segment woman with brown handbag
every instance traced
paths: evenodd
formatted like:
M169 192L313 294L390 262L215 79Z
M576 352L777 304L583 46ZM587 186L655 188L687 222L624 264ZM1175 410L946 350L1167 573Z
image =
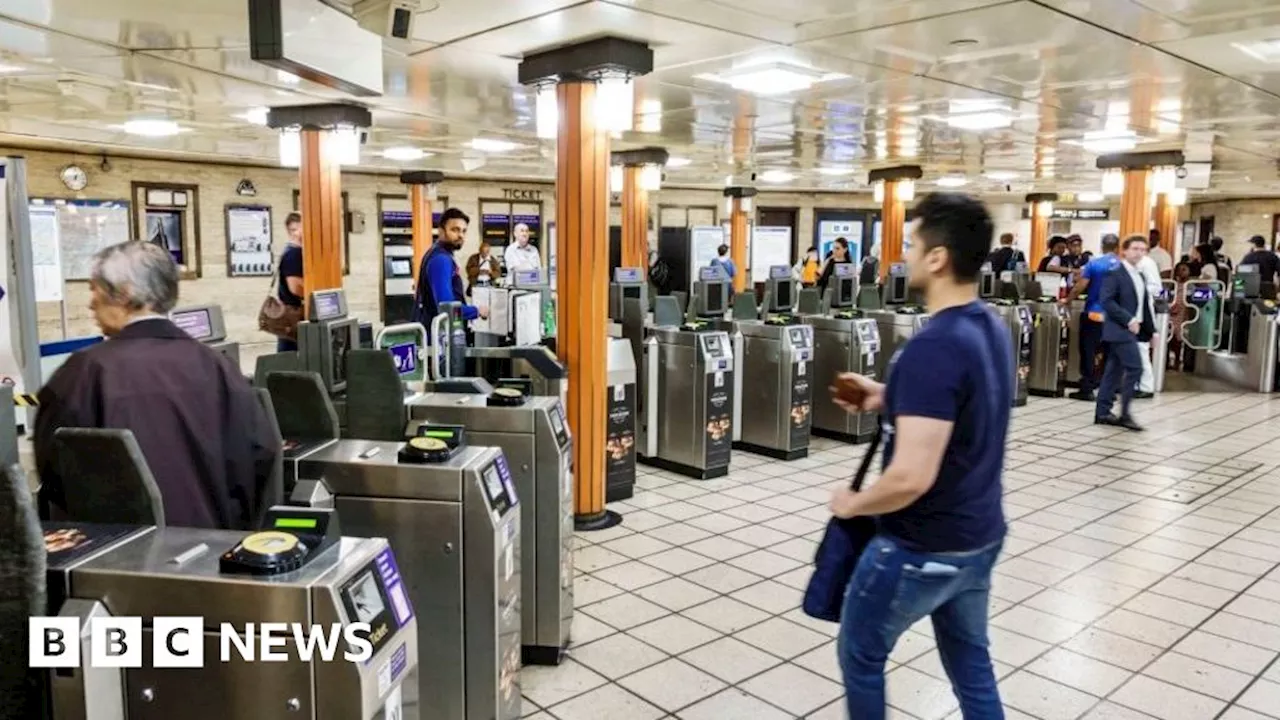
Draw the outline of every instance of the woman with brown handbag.
M278 282L272 282L274 294L266 297L259 314L259 328L277 337L277 352L297 351L297 327L302 318L304 293L301 216L295 212L287 215L286 226L288 242L280 257L277 267Z

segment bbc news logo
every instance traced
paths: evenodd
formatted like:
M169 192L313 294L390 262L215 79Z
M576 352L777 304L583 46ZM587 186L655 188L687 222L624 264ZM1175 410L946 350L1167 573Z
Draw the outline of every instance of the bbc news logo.
M365 662L373 656L374 646L369 639L370 625L366 623L311 625L299 623L249 623L242 629L223 622L219 629L219 660L225 664L236 657L249 662L288 662L294 658L288 650L291 640L299 659L307 663L315 659L329 663L340 655L347 662ZM142 668L144 637L142 617L95 617L88 620L90 657L89 667L124 668ZM154 617L151 622L152 668L199 668L205 665L205 623L200 617ZM29 623L29 666L33 668L81 668L81 623L76 617L31 617ZM339 646L345 642L345 649L339 654Z

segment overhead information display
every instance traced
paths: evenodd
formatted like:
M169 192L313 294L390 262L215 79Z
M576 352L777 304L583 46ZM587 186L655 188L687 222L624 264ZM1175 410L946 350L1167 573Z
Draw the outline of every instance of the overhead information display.
M129 203L122 201L32 199L31 204L33 218L44 225L40 230L33 229L33 253L35 266L39 267L53 257L60 257L62 278L66 280L85 280L89 278L94 254L109 246L131 240ZM56 220L56 227L50 227L46 218L51 206Z

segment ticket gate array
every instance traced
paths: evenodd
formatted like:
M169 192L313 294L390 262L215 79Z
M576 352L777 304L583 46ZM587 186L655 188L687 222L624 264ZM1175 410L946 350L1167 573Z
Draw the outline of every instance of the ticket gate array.
M863 311L855 308L834 308L829 315L808 315L803 320L814 328L814 376L819 392L825 392L826 384L840 374L849 372L861 374L872 379L879 379L875 369L880 346L879 330L875 320L863 316ZM816 435L857 443L868 441L875 432L877 421L876 412L849 413L832 402L816 401L813 406L812 432Z
M124 522L103 523L83 518L43 523L43 543L47 554L48 614L77 620L82 633L68 642L80 645L80 667L50 670L43 686L44 715L55 720L157 720L178 717L206 720L247 717L284 720L293 718L387 720L403 717L402 686L419 663L418 610L407 597L395 555L385 539L346 536L335 510L276 506L265 512L258 532L212 530L133 523L142 518L163 518L159 494L141 456L127 449L128 431L95 430L60 434L65 453L90 450L120 472L119 480L107 491L74 477L65 478L67 492L99 497L110 492L122 503L112 512ZM132 639L140 650L137 667L109 668L92 663L88 621L112 616L141 618L142 637ZM152 650L160 618L201 618L203 663L195 668L158 667ZM292 641L278 646L286 657L270 663L255 655L261 639L246 634L264 623L280 623L329 638L336 654L306 653ZM345 651L359 652L348 640L352 636L368 642L366 657L347 658ZM239 638L228 642L229 657L222 659L224 622Z
M409 403L409 425L405 436L418 437L434 431L433 426L461 427L469 443L499 448L505 456L515 491L520 499L522 605L521 610L522 655L524 664L558 664L568 643L573 611L573 537L574 529L573 474L573 445L562 405L558 398L524 396L499 389L489 396L463 394L429 393L419 396Z
M923 307L909 302L906 264L896 263L891 265L883 289L883 308L866 311L866 316L876 322L882 351L876 356L875 373L877 378L888 379L888 366L898 351L929 319Z

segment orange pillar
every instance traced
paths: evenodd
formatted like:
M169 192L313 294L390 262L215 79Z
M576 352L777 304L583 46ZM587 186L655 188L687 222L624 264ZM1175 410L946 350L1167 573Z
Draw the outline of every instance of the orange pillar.
M433 215L432 200L429 186L422 184L415 184L410 186L410 200L412 215L413 280L416 288L422 259L430 249L433 243Z
M324 130L303 129L300 134L301 152L300 173L300 207L303 231L303 262L305 285L304 307L309 314L309 297L313 291L342 288L343 246L343 226L340 169L332 133Z
M899 180L885 180L882 205L881 248L881 277L887 277L890 265L902 262L905 218L905 203L899 198Z
M1120 237L1122 241L1130 235L1141 235L1145 237L1150 229L1151 213L1149 185L1152 171L1147 169L1124 169L1124 188L1121 200L1120 215Z
M649 214L648 191L643 188L640 180L643 166L635 165L628 165L623 168L621 262L623 267L640 269L642 277L647 275L649 246L648 239L648 218Z
M730 255L736 269L736 274L733 280L734 293L742 293L747 286L747 242L748 224L747 213L744 207L744 197L733 197L731 205L730 228Z
M1176 256L1174 250L1178 245L1179 238L1178 234L1179 226L1179 208L1171 203L1167 193L1161 193L1157 195L1154 213L1155 228L1159 231L1161 242L1165 250L1169 252L1171 256Z
M1045 205L1041 202L1030 202L1030 227L1029 264L1033 266L1048 253L1048 236L1049 214L1045 212Z
M569 375L566 410L575 445L575 514L577 524L588 527L605 521L606 457L606 370L608 298L608 254L609 136L598 124L595 112L597 88L594 82L564 82L557 86L559 124L557 146L556 204L559 268L557 275L559 338L556 347Z

